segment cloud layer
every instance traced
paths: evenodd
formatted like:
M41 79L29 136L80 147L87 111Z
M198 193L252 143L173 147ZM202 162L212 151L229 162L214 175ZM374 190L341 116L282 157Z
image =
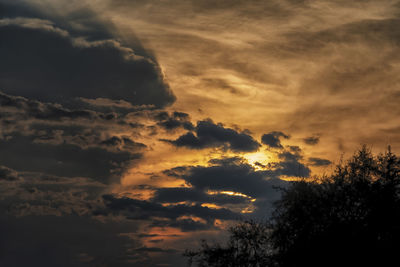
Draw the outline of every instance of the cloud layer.
M97 39L99 32L90 37L89 32L82 36L75 35L55 22L38 17L16 17L12 17L3 11L0 15L0 33L3 40L0 51L2 60L0 66L0 89L7 93L48 102L56 102L71 106L81 98L90 99L105 98L117 101L123 100L133 105L153 105L159 107L165 106L174 102L175 98L166 82L156 61L142 49L137 52L114 39Z
M398 118L399 112L399 3L395 1L277 1L152 1L107 0L85 1L0 0L0 226L0 265L81 266L183 266L182 251L189 247L196 247L200 238L222 239L224 230L238 219L264 219L271 213L273 201L279 198L280 192L292 179L311 179L314 174L328 171L340 152L351 151L362 142L382 147L385 142L392 143L394 151L400 147Z
M260 144L256 141L249 135L245 132L238 132L234 130L229 128L225 128L222 124L216 124L211 120L205 120L203 121L199 121L194 129L196 136L191 131L181 136L177 139L170 142L179 147L187 147L193 149L201 149L213 147L222 147L226 146L227 149L238 152L248 152L257 151L260 146Z

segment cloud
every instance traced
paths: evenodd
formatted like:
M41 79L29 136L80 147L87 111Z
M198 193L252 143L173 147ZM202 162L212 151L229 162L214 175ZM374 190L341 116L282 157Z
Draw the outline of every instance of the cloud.
M126 197L120 197L108 194L103 196L105 208L100 207L92 212L94 216L122 216L129 220L138 221L149 221L149 227L159 227L163 228L168 227L177 228L184 232L188 232L206 230L215 230L220 228L215 225L216 220L230 221L239 219L243 216L239 213L227 208L210 208L202 205L203 203L188 204L174 203L165 203L164 205L156 199L146 200L142 200Z
M7 108L14 108L19 109L14 113L24 113L24 115L38 119L49 120L74 119L96 119L96 113L88 110L72 110L64 108L58 104L44 103L19 96L12 96L4 93L0 91L0 104L2 109Z
M110 138L105 140L100 143L102 145L113 147L115 147L119 150L125 150L123 149L130 150L135 150L137 151L146 148L146 145L142 144L143 143L138 143L132 140L128 137L122 136L124 137L120 137L114 136Z
M132 161L141 158L143 153L147 146L140 142L135 141L132 136L141 131L143 127L133 119L113 112L104 113L97 111L81 109L68 109L59 104L46 103L17 96L11 96L0 92L0 146L4 152L0 158L0 163L19 171L30 171L46 173L58 176L81 177L90 177L106 183L119 181L119 176L130 166ZM121 134L130 133L131 135Z
M61 144L65 143L77 145L86 148L91 146L116 147L134 152L146 147L145 145L134 141L128 136L113 136L111 132L119 128L134 131L140 130L143 126L122 114L111 112L102 112L84 109L68 109L59 104L45 103L18 96L12 96L0 92L0 122L6 125L0 131L4 135L13 135L17 132L21 132L22 135L35 137L34 142L57 144ZM136 113L137 117L141 115Z
M230 159L217 160L213 160L211 166L195 166L188 168L187 172L182 175L182 178L189 184L197 189L206 190L230 191L242 193L249 196L258 197L268 193L271 189L271 185L279 181L273 172L267 171L257 171L250 165L238 158L228 158ZM272 180L268 180L268 178L272 178Z
M182 265L181 251L158 247L146 247L142 240L148 236L139 234L138 229L143 227L143 221L122 219L119 215L115 216L98 214L94 215L95 211L106 209L100 195L109 189L100 183L90 179L51 176L32 172L23 172L19 173L6 167L1 167L0 169L19 177L18 180L0 180L1 185L0 190L0 233L3 237L0 241L0 265L25 265L30 264L44 266L54 266L54 264L61 266L85 266L89 265L100 266L155 266L166 259L154 258L153 252L166 254ZM173 219L169 221L171 227L180 227L192 231L196 223L189 220ZM212 228L211 221L204 229L204 224L199 225L199 230Z
M156 47L157 54L162 55L163 64L174 67L168 69L167 73L175 92L186 99L181 102L187 112L193 113L200 108L216 121L226 121L233 117L236 123L254 130L260 128L253 125L263 125L269 129L281 129L297 136L307 136L311 133L321 133L327 141L320 150L333 157L335 153L335 139L339 134L347 150L360 143L371 142L384 146L380 132L381 126L386 129L395 123L398 112L398 96L394 96L398 82L398 30L399 6L397 1L386 0L378 1L309 1L223 1L209 6L208 1L166 1L160 3L153 1L137 1L121 0L110 3L105 12L109 15L118 16L123 25L143 25L137 32ZM210 85L210 80L220 79L236 90L247 92L246 96L223 92L224 84ZM363 133L355 133L352 128L364 128ZM397 137L387 137L393 142ZM385 126L380 125L385 120ZM257 135L262 134L258 129Z
M309 145L315 145L319 143L320 139L318 136L309 136L311 137L307 137L303 139L304 143L308 144Z
M142 253L143 252L153 252L166 253L177 252L176 250L172 249L164 249L157 247L141 247L134 250L134 251Z
M205 203L213 203L218 205L231 204L249 204L250 199L240 196L220 194L215 194L211 195L206 193L204 190L200 190L196 188L177 187L175 188L160 188L155 191L152 201L160 203L176 203L188 201L198 203L200 204Z
M294 150L294 152L291 148L291 151L284 151L278 154L278 156L279 158L284 160L285 161L299 161L297 160L302 159L301 152L301 150Z
M277 168L275 171L281 175L300 177L309 177L311 173L311 171L307 166L300 162L303 158L303 156L299 153L301 152L297 150L293 152L285 151L284 151L278 154L278 157L283 160L273 165Z
M354 147L360 143L368 143L383 147L387 141L388 136L381 134L379 129L391 127L399 113L398 103L397 85L399 81L397 64L399 63L399 43L400 37L398 31L393 30L400 24L399 17L399 6L392 2L367 1L362 13L362 17L349 22L344 22L315 31L308 31L294 32L288 36L290 55L299 55L299 61L313 62L317 67L311 71L307 77L301 80L299 89L303 100L299 101L300 105L292 112L286 116L293 129L297 129L305 133L312 131L322 131L334 142L335 138L344 140L344 147ZM354 128L364 128L363 134L354 133ZM326 148L326 154L330 153L331 148ZM378 14L368 14L375 10ZM382 126L383 120L387 126ZM391 138L393 143L395 139Z
M244 132L238 132L234 130L229 128L225 128L222 124L216 124L211 120L206 120L202 121L198 121L194 131L197 134L195 135L191 132L186 133L175 140L169 142L179 147L185 147L193 149L215 148L220 147L226 147L226 148L236 152L248 152L257 151L260 146L260 144L256 141L251 136Z
M277 187L283 188L287 186L287 182L279 178L283 176L308 177L311 172L309 168L301 162L302 158L301 151L298 147L294 147L288 151L283 151L278 154L280 161L261 166L261 169L256 169L245 160L240 157L209 160L209 166L185 166L172 168L164 171L163 174L179 179L183 179L189 187L167 188L156 188L153 196L152 201L158 203L180 203L187 202L196 204L209 203L224 207L229 207L230 209L242 211L252 206L254 210L249 216L260 218L265 218L272 210L272 203L279 198L280 192Z
M237 219L241 216L225 208L219 209L213 209L199 205L190 206L190 205L181 204L169 206L164 206L159 203L149 201L134 199L126 197L119 198L112 195L104 195L103 198L107 209L98 211L100 213L113 213L125 215L129 219L141 219L139 220L154 218L165 218L175 220L182 216L194 216L202 218L208 221L217 219L230 220Z
M333 163L329 160L320 158L310 157L308 160L309 164L312 166L318 166L316 167L323 166L327 166Z
M158 219L153 220L151 226L154 227L171 227L180 229L183 232L190 232L206 230L216 230L220 228L214 226L214 221L204 222L194 220L189 218L183 219L179 219L171 221L161 220L156 220Z
M55 33L62 36L67 37L69 36L69 33L66 31L56 27L54 25L51 21L37 18L28 18L18 17L16 18L4 18L0 19L0 27L9 26L19 26L24 28L47 31Z
M281 137L287 139L288 139L291 137L279 131L274 131L263 135L261 139L261 142L266 145L267 145L272 148L283 148L283 146L281 144L280 139Z
M296 152L284 152L280 153L280 157L281 161L268 164L257 170L243 159L238 157L234 158L216 159L210 160L209 166L192 166L178 167L164 171L165 174L175 178L184 180L190 188L165 188L157 189L154 194L153 201L168 203L178 203L182 202L197 203L210 203L236 210L242 211L252 207L253 212L248 215L253 218L266 218L271 212L273 208L272 203L280 197L280 191L276 188L286 188L287 182L279 178L283 176L309 177L310 169L300 162L302 157L297 149ZM224 195L224 192L230 192L231 195ZM210 196L209 192L214 192Z
M93 179L80 177L61 177L38 172L18 172L4 166L0 168L6 171L9 177L11 172L11 174L18 179L5 179L0 180L1 184L0 193L0 210L3 210L4 215L11 216L42 216L46 215L59 216L79 215L80 216L90 216L93 210L103 205L102 204L100 196L108 190L106 185Z
M138 241L132 240L125 236L120 235L120 233L129 232L135 232L138 228L132 223L104 223L87 217L71 216L65 216L61 217L53 216L28 216L16 218L10 217L5 217L3 213L0 217L0 233L2 237L0 241L1 252L0 253L0 265L5 266L41 266L45 267L58 266L64 267L71 266L86 266L90 265L97 266L137 266L129 263L129 260L136 257L128 251L142 245Z
M94 99L102 98L117 101L125 101L133 105L154 105L158 107L163 107L174 102L175 98L168 85L164 80L160 67L150 54L146 54L144 49L138 49L139 54L128 46L123 45L115 39L91 40L90 32L86 31L84 36L72 36L71 29L64 29L51 20L42 18L43 14L37 13L35 17L23 17L7 18L8 14L3 12L0 21L0 34L3 40L0 55L2 59L0 63L0 89L9 94L22 96L48 102L57 102L69 106L79 105L79 98Z
M19 171L30 171L47 173L58 176L77 177L89 177L105 183L115 182L119 180L119 176L125 169L130 161L141 156L140 154L133 154L124 151L116 152L112 152L99 148L91 148L83 149L76 145L66 144L55 145L43 143L34 143L31 137L26 137L19 135L15 135L10 140L0 140L0 148L3 152L0 156L0 163Z
M4 166L0 166L0 182L1 180L10 181L14 181L19 179L18 175L16 171Z
M172 113L171 114L165 111L160 111L162 112L155 113L153 117L157 121L157 125L165 129L166 130L174 130L178 128L182 128L188 130L194 130L194 127L190 120L190 118L189 114L181 112L176 111Z

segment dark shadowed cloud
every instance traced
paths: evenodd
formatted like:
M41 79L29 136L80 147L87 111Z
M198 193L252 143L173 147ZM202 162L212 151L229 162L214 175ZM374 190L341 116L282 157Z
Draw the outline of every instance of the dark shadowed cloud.
M129 263L129 260L137 258L138 256L128 251L142 245L124 236L119 235L125 232L133 232L137 230L133 223L104 223L87 217L71 216L55 217L57 216L29 216L16 218L12 217L8 217L2 214L0 218L0 233L2 237L0 241L0 266L38 266L45 267L60 266L64 267L71 266L114 266L118 267L129 266L136 266Z
M169 142L179 147L185 147L193 149L200 149L218 147L226 147L226 148L236 152L248 152L257 151L260 146L260 144L249 135L245 132L238 132L235 130L229 128L225 128L222 124L216 124L211 120L198 121L194 130L195 134L191 132L186 133L175 140Z
M35 17L31 9L29 17L12 17L6 12L11 9L4 8L0 14L0 34L2 38L0 49L0 55L2 59L0 63L0 89L9 94L27 97L43 101L63 103L65 105L75 105L79 102L79 98L90 99L106 99L118 101L122 100L134 105L148 104L160 107L168 105L175 101L175 97L164 80L159 66L150 54L146 54L144 49L133 50L130 46L125 46L115 39L111 38L91 40L90 32L86 30L85 35L77 36L77 32L71 33L68 28L64 28L52 20L44 19L39 12ZM100 33L94 32L95 37L101 37ZM8 5L2 2L2 6ZM97 29L107 30L99 27Z
M300 177L309 177L311 173L311 170L304 164L299 161L303 159L303 157L301 154L301 150L296 149L296 150L291 149L291 151L284 151L278 154L278 157L283 161L277 162L279 163L274 163L277 168L277 172L282 175Z
M215 209L206 207L199 204L191 205L181 204L165 206L157 202L141 200L125 197L116 197L112 195L104 195L103 197L106 208L94 211L94 215L106 215L111 214L118 215L122 215L131 220L144 220L155 219L157 222L160 217L163 221L161 225L158 221L155 226L159 226L182 227L181 230L187 231L186 227L189 222L191 225L191 230L200 230L208 228L214 228L215 219L230 220L240 219L241 215L225 208ZM204 223L195 223L195 221L191 219L181 219L182 216L194 216L203 219Z
M282 144L281 146L280 138L282 138L289 139L290 137L282 132L276 131L274 131L263 135L261 139L262 143L272 148L283 148Z
M194 130L195 126L191 123L189 114L175 111L176 112L169 113L165 111L162 111L158 113L155 113L153 118L157 121L157 125L165 129L166 130L174 130L180 128L182 128L188 130Z
M9 168L4 166L0 166L0 180L13 181L17 180L18 179L18 175L17 172Z
M308 177L311 171L299 161L303 158L300 154L292 152L283 152L280 156L281 162L271 163L266 170L257 170L251 165L241 158L237 158L215 159L210 161L210 166L193 166L179 167L165 171L164 173L172 177L184 179L191 188L163 188L156 191L154 196L154 200L162 202L175 203L186 201L197 203L205 202L220 205L249 205L251 199L257 199L253 203L256 208L253 215L260 218L264 218L270 213L272 208L271 204L280 197L280 192L277 187L284 188L288 183L278 178L282 175L301 177ZM229 191L238 193L240 195L208 194L209 191L216 192Z
M153 220L151 226L154 227L171 227L180 229L183 232L189 232L205 230L215 230L220 228L214 226L214 221L207 223L201 222L188 218L186 219L182 219L170 221L162 220L156 220L158 219ZM238 216L234 219L239 219L239 214Z
M329 160L320 158L312 157L310 157L308 160L308 161L311 166L318 166L316 167L323 166L327 166L333 163Z
M117 43L107 42L81 45L74 45L73 41L57 33L40 29L25 28L18 25L0 26L0 33L3 38L2 46L0 50L2 60L0 66L0 70L3 74L0 78L0 86L4 92L15 95L25 96L43 101L58 102L69 104L75 99L80 97L92 99L97 98L106 98L114 100L124 100L134 105L151 104L158 106L164 106L173 102L174 98L168 87L164 82L158 66L149 59L131 54L119 48Z
M3 152L0 157L0 163L19 171L31 171L60 176L79 177L89 177L107 183L114 181L118 181L119 177L129 165L130 161L141 157L146 145L135 141L129 136L121 135L115 136L111 131L120 127L134 131L138 127L133 127L123 117L115 113L105 113L80 109L68 109L59 104L45 103L21 97L11 96L0 92L0 124L4 127L0 128L0 146Z
M140 154L133 155L128 152L112 152L99 148L93 148L83 149L75 145L65 144L55 145L43 143L34 143L31 137L15 136L8 140L0 140L0 148L3 152L0 156L0 163L19 171L31 171L48 173L53 175L75 177L89 177L107 183L114 181L118 181L119 174L123 172L127 166L125 164L131 160L140 157Z
M230 159L216 160L211 161L212 166L194 166L189 168L187 172L182 176L185 181L197 189L206 190L227 190L242 193L249 196L256 197L267 194L268 190L271 190L271 185L276 182L279 183L279 180L272 171L257 171L250 165L238 158L228 158Z
M60 104L45 103L18 96L12 96L4 93L0 91L0 104L2 109L7 108L13 108L17 109L17 113L24 113L24 117L30 117L38 119L49 120L74 119L96 119L96 113L88 110L72 110L64 108Z
M203 189L179 187L177 188L161 188L157 189L153 198L153 201L157 202L166 203L175 203L187 201L191 202L202 203L213 203L218 205L231 204L248 204L250 200L241 196L218 194L211 195L206 193Z
M307 137L303 139L304 143L305 143L309 145L315 145L319 143L320 138L317 136L309 136L311 137Z

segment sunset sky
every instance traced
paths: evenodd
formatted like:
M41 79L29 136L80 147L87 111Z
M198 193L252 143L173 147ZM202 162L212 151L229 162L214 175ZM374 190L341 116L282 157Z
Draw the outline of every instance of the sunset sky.
M181 256L185 248L197 248L201 239L224 240L226 228L241 220L269 218L273 202L279 198L277 187L284 187L293 179L307 179L331 173L342 158L346 159L364 143L375 153L383 152L389 144L398 154L400 146L400 0L319 0L70 0L0 0L0 266L185 266L187 260Z

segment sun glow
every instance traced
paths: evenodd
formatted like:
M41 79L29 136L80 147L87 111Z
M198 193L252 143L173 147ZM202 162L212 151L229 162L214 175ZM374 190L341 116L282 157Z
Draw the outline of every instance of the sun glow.
M237 192L229 191L217 191L209 190L208 189L207 194L212 195L223 194L233 196L238 196L246 198L250 198L251 200L251 197L247 195Z
M202 202L201 207L206 207L212 209L220 209L224 208L213 203L203 203Z
M243 157L249 162L247 163L251 164L256 170L265 169L269 162L271 162L272 158L272 156L268 153L264 151L261 151L259 152L245 154Z
M255 202L256 200L257 199L253 198L252 197L242 193L231 191L217 191L209 190L208 189L207 194L212 195L222 194L232 196L236 196L246 198L250 200L251 202Z

